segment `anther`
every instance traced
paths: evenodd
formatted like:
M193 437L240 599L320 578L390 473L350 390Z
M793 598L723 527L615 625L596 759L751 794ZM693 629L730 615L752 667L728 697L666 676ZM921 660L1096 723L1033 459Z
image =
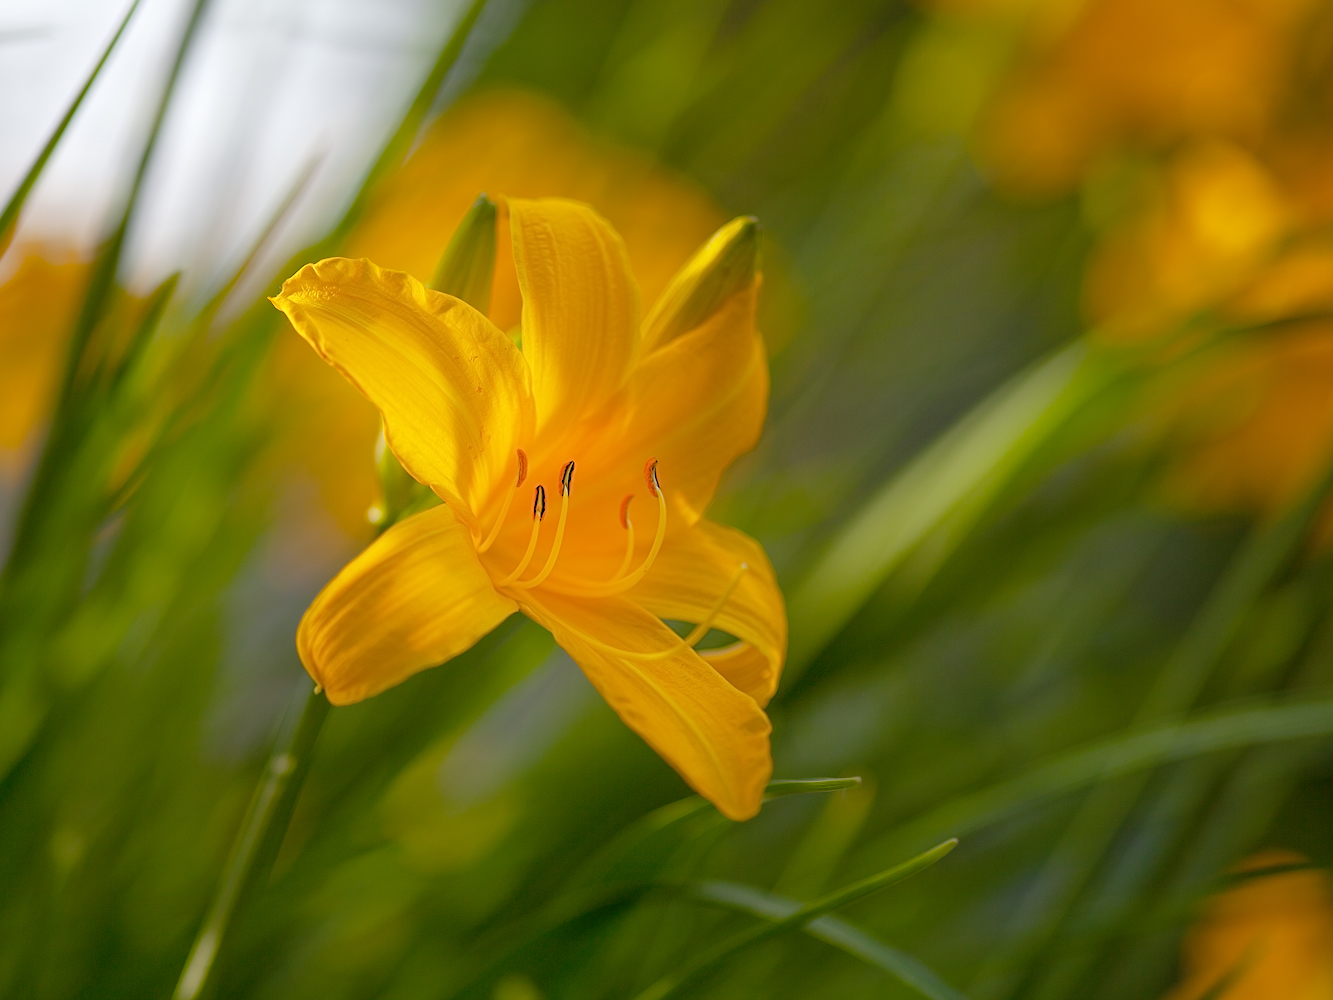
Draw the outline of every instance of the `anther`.
M545 491L543 485L539 484L535 487L532 527L529 542L522 558L516 567L508 576L498 583L496 587L504 587L513 583L527 568L534 554L540 531L540 527L546 508Z
M657 459L650 459L645 465L644 471L645 479L658 504L658 521L655 536L649 551L642 564L632 572L626 573L633 552L632 525L627 516L628 499L622 502L622 520L631 536L627 541L627 557L614 577L604 583L594 583L587 581L562 581L562 588L570 593L588 597L609 596L623 592L638 583L646 574L654 562L663 544L667 522L667 508L664 494L657 473Z
M517 449L518 467L517 477L515 485L515 489L521 486L526 479L528 467L528 460L525 452L521 449Z
M552 546L542 570L530 580L518 582L514 585L520 589L529 589L543 583L553 570L560 552L568 514L569 499L575 463L571 460L563 467L561 475L561 507L555 535ZM543 491L542 502L544 512L545 500Z

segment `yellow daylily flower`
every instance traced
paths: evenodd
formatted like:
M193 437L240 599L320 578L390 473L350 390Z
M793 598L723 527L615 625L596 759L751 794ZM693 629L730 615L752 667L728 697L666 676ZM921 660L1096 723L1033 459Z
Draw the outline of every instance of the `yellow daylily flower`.
M770 564L756 541L702 517L725 467L757 441L766 411L768 378L765 348L754 324L760 277L750 267L732 295L700 314L697 289L727 261L739 238L754 239L754 223L741 219L726 226L684 267L640 324L639 295L622 240L605 220L582 202L508 200L513 263L522 299L521 348L486 317L459 299L429 290L408 274L383 269L367 260L331 259L301 269L274 300L300 334L380 410L389 446L407 470L446 501L389 529L318 595L301 622L296 641L303 663L334 704L356 703L458 654L518 609L551 631L619 715L698 791L734 820L755 815L771 770L766 704L776 687L786 648L786 613ZM692 647L713 626L740 640L722 650L699 652ZM698 623L689 636L679 637L664 620Z
M719 207L694 181L638 153L592 136L567 110L541 94L505 89L472 94L460 100L429 127L407 161L378 184L342 252L430 282L450 236L480 191L504 192L516 197L564 197L591 204L622 235L644 299L653 302L697 247L727 220ZM321 505L351 541L368 536L367 509L381 502L370 455L380 430L379 414L297 339L280 337L274 351L272 381L283 428L280 461L303 474L317 489ZM504 253L496 262L488 317L506 332L519 323L521 302L511 257ZM507 219L502 216L499 236L507 239Z
M1304 859L1290 852L1265 851L1245 861L1238 870L1255 872L1255 878L1211 899L1198 923L1191 930L1184 944L1182 981L1164 1000L1203 1000L1207 997L1224 997L1228 1000L1333 1000L1333 894L1326 872L1300 869L1269 875L1257 870L1302 863Z

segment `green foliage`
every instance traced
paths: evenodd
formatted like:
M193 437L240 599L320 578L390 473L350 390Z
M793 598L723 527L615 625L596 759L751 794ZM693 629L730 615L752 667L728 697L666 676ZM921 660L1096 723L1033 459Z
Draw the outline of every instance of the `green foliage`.
M969 161L964 130L976 96L932 76L960 52L989 66L991 42L950 32L902 1L534 0L474 86L522 84L555 95L600 134L644 149L704 185L730 213L763 220L765 263L797 289L777 317L800 328L774 355L771 413L761 446L730 472L713 513L764 541L790 598L792 661L773 705L775 780L759 818L738 826L720 817L615 718L541 628L513 619L455 661L371 700L295 726L310 687L290 643L298 607L270 634L251 613L277 501L267 460L272 418L257 390L278 324L266 302L217 322L236 273L202 311L190 311L169 281L142 302L117 285L133 196L95 266L57 406L12 533L0 589L0 995L40 998L169 996L203 929L219 929L215 967L194 985L224 997L275 998L931 997L1143 998L1167 991L1184 927L1230 866L1256 848L1277 843L1329 865L1333 574L1308 539L1329 483L1271 523L1191 520L1162 510L1152 489L1160 458L1136 435L1134 405L1157 376L1141 357L1105 350L1081 328L1076 306L1088 236L1073 201L1022 207L997 197ZM473 2L370 174L379 177L403 158L483 9ZM447 254L436 285L468 298L490 283ZM364 188L339 226L267 282L333 250L364 205ZM423 498L401 479L388 482L391 521ZM293 746L298 770L272 769Z

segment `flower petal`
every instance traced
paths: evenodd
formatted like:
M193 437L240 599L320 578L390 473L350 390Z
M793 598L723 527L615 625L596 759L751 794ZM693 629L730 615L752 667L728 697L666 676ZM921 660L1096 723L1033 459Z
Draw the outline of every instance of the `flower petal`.
M626 724L637 733L684 778L686 782L732 820L745 820L757 814L772 768L769 744L770 722L753 699L734 688L656 618L623 597L594 601L567 598L545 592L524 599L523 610L550 630ZM671 655L654 659L621 655L616 650L642 654L672 650Z
M630 423L617 449L625 458L625 467L638 468L649 456L658 458L660 478L669 496L676 499L689 523L699 520L713 496L723 471L740 455L754 447L762 429L767 406L769 379L765 348L754 323L759 281L731 298L700 327L675 339L643 359L630 378Z
M440 505L393 526L349 564L317 596L301 620L296 643L303 664L334 705L352 704L395 686L412 675L464 652L513 612L518 605L497 592L477 558L470 533L448 505Z
M305 267L283 285L282 293L273 300L307 341L382 411L388 444L409 472L454 505L456 514L469 524L494 487L513 476L516 448L531 432L534 408L525 361L509 339L476 310L456 298L429 290L409 275L381 269L369 261L333 258Z
M667 540L647 576L626 595L658 618L699 624L705 620L743 565L747 567L713 620L713 626L742 640L741 644L701 653L704 659L735 687L754 698L762 708L777 689L787 645L787 623L784 601L771 566L760 544L741 532L703 518L692 527L669 532Z
M582 203L557 199L533 201L508 200L514 260L523 301L522 324L523 352L531 368L539 434L557 416L562 426L569 426L593 412L622 387L633 365L638 345L639 299L622 239L601 216Z

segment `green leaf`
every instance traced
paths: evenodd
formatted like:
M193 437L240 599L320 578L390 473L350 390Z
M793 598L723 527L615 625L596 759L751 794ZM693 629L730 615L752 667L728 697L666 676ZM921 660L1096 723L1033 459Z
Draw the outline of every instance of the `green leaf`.
M884 485L836 534L820 559L790 593L788 607L791 641L783 682L788 687L884 581L930 535L948 520L956 535L972 523L1013 473L1081 404L1106 385L1113 368L1080 339L1000 388Z
M928 868L952 851L958 842L954 837L901 864L842 888L803 905L780 919L750 929L698 955L677 972L662 978L638 995L637 1000L663 1000L676 995L739 951L792 930L800 929L819 917L906 879Z
M964 995L943 981L937 974L911 955L886 945L867 932L840 918L826 915L812 921L803 928L804 932L888 973L931 1000L968 1000ZM709 880L692 887L692 899L769 920L779 920L789 917L802 907L799 902L736 883Z
M1276 704L1212 713L1182 722L1127 733L1060 756L1021 775L952 800L866 846L860 853L872 858L929 840L945 830L963 836L1059 796L1120 776L1214 752L1298 739L1333 735L1333 699Z
M863 781L858 775L853 777L808 779L782 779L769 782L765 790L765 801L790 795L835 792L859 786Z
M88 77L34 161L0 215L0 256L5 252L16 228L18 217L29 194L106 62L139 6L140 0L133 1Z

